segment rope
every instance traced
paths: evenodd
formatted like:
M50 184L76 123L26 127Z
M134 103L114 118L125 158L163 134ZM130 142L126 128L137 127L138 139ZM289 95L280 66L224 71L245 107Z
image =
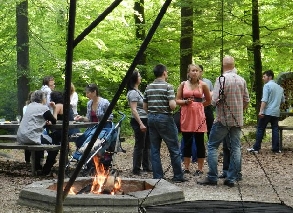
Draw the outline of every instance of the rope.
M160 178L154 185L150 191L148 193L144 199L143 199L139 205L138 210L139 213L146 213L146 211L144 207L142 205L148 197L151 194L155 187L160 182L162 178ZM196 132L200 129L201 129L202 126L205 122L206 124L206 119L203 119L203 120L196 130L194 131ZM163 178L165 175L170 169L172 165L170 163L169 165L163 174Z
M220 57L221 71L221 75L223 72L223 68L222 64L224 52L224 48L223 50L224 46L224 0L221 0L221 46Z
M224 105L227 108L235 122L237 127L239 127L241 131L246 143L251 147L251 145L248 140L244 132L239 125L235 116L232 112L230 106L229 106L224 98L221 102L219 100L218 104L222 103L224 104L223 109L224 117L225 117L226 126L229 132L231 131L227 125L227 118L225 110L224 109L225 109ZM283 204L284 206L284 202L280 197L280 196L272 182L269 176L257 155L258 154L253 153L257 161L265 176L273 190L279 200L282 206ZM244 212L244 207L240 185L236 178L236 180L239 192L240 197L242 202L243 210ZM221 85L220 83L220 88L219 95L220 97L220 93L223 97L225 97L224 90L224 85ZM235 164L235 160L233 159L234 164ZM225 83L225 78L224 80ZM230 143L231 145L231 140ZM224 78L226 77L222 77Z

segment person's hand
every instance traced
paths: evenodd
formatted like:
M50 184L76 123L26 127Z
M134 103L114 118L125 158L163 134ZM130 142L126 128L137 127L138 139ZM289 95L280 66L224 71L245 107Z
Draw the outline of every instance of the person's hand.
M142 132L146 132L147 130L147 129L143 123L141 124L140 125L140 129Z
M259 112L258 116L259 118L263 118L264 116L263 112Z
M80 115L76 115L78 116L74 117L74 120L77 121L83 121L84 119L84 117Z
M78 121L81 116L80 115L76 115L74 118L74 121Z
M49 105L53 108L57 107L56 106L55 102L50 102Z
M191 104L193 101L193 99L192 98L188 98L185 103L187 105Z
M47 119L46 124L47 125L52 125L51 121L48 121Z

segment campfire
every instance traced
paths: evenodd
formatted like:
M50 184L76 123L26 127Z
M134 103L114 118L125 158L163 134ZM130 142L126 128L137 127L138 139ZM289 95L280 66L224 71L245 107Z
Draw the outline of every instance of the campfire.
M63 204L64 212L81 212L85 213L92 212L98 212L127 213L137 212L138 208L138 204L144 200L143 206L157 205L161 205L180 202L184 201L184 195L182 189L165 180L161 180L158 184L156 179L142 179L121 177L121 189L124 193L123 195L115 194L114 195L108 194L95 194L90 192L93 182L94 177L80 177L74 182L73 186L74 193L66 197ZM22 189L19 195L18 204L30 206L53 212L55 209L56 200L57 182L56 180L41 180L43 181L38 181L31 184ZM105 184L105 189L108 189L107 184ZM149 194L150 190L153 192ZM113 176L110 173L109 176ZM83 189L85 191L81 193ZM108 176L108 181L110 180ZM67 184L65 179L65 184Z
M95 156L94 155L93 160L95 167L95 173L93 177L92 176L93 181L85 186L81 188L71 187L69 194L85 194L89 193L96 194L105 194L118 195L122 195L124 194L122 190L121 189L121 178L118 177L119 173L116 169L105 168L104 164L100 162L99 156Z
M71 192L66 198L63 203L63 208L64 212L81 212L85 213L90 212L98 212L127 213L137 212L139 204L143 201L143 206L170 204L184 201L184 195L182 189L164 180L149 179L131 178L123 178L118 177L118 171L103 165L103 160L96 157L93 159L95 167L93 169L95 174L91 175L93 177L78 177L73 184L71 188ZM57 184L57 180L42 180L31 184L22 189L19 195L18 203L24 205L35 207L50 211L55 211ZM64 180L64 185L66 185L68 180Z

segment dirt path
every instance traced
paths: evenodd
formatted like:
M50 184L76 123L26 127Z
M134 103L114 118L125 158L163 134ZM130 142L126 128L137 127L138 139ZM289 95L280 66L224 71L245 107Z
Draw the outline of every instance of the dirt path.
M284 151L280 154L274 154L270 152L270 142L265 142L262 151L257 157L246 152L246 148L250 147L254 140L247 139L248 141L243 140L242 155L243 153L243 178L238 187L230 188L223 185L222 180L220 180L217 186L201 186L196 184L197 177L190 175L185 176L190 180L184 183L176 184L184 190L186 201L199 200L216 200L247 201L256 201L274 203L279 203L282 201L287 205L293 207L293 183L292 178L293 174L292 169L293 136L291 132L284 131ZM0 206L0 212L38 212L42 213L47 211L17 205L18 196L22 188L26 185L42 179L41 177L31 177L29 170L30 166L25 164L23 151L15 150L0 150L0 195L1 199ZM117 156L117 164L121 172L121 176L126 177L134 177L131 173L132 155L133 145L129 142L124 142L123 147L128 151L125 154L121 153ZM169 166L170 160L165 146L163 146L161 151L163 166L165 169ZM152 178L152 174L146 173L141 176L141 178ZM166 174L167 179L172 177L172 171L168 171ZM191 165L191 171L196 171L196 163ZM222 161L221 156L219 159L219 171L221 171ZM205 166L205 174L207 171L207 163ZM249 131L245 131L247 135Z

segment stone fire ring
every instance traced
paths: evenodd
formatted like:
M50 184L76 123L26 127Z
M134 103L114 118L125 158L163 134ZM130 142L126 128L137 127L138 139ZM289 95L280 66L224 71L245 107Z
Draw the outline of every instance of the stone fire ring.
M139 205L145 198L151 189L144 190L129 192L124 195L90 194L92 193L86 194L68 195L63 203L63 212L94 212L98 213L103 212L124 213L138 212ZM42 181L38 181L26 186L20 193L18 201L19 204L38 208L49 211L55 211L56 197L57 190L51 188L56 188L57 184L57 180L44 180ZM182 189L173 184L172 184L167 181L162 179L155 187L153 191L149 194L148 198L144 201L142 206L148 206L159 205L183 202L185 199ZM139 184L150 186L154 186L158 180L154 179L145 179L125 178L121 178L122 182L122 190L124 183L131 183L135 182ZM74 184L83 181L88 181L92 179L88 177L84 178L79 177ZM67 179L65 183L69 180Z

